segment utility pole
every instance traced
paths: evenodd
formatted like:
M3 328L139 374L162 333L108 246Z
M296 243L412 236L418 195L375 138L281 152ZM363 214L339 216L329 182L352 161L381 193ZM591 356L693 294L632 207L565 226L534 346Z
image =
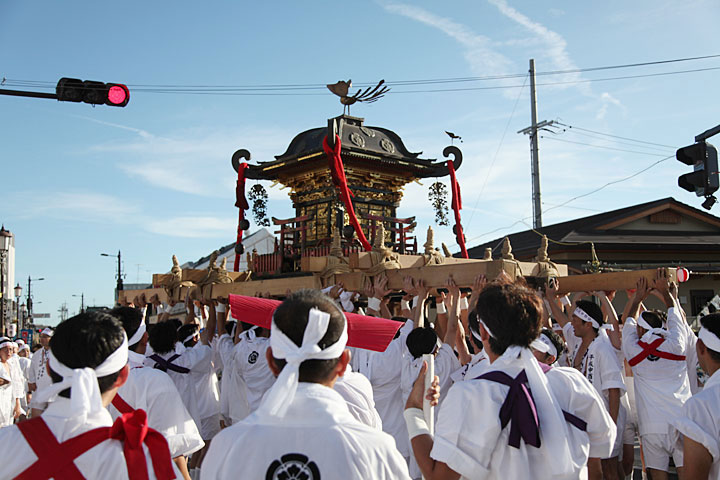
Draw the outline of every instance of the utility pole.
M63 322L67 319L68 315L68 311L67 304L65 301L58 310L60 314L60 322Z
M530 85L531 101L531 126L517 132L530 135L531 147L531 168L532 190L533 218L533 228L537 229L542 227L542 218L541 195L539 165L538 130L551 125L555 122L553 121L543 121L538 124L537 117L537 106L535 76L535 68L534 59L529 59L529 66Z

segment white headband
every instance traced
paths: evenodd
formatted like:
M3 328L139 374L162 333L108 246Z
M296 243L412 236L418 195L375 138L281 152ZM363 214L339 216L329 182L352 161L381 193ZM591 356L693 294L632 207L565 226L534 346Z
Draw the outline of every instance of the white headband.
M16 341L15 339L15 343L17 343L19 345L25 345L25 341L21 339L17 339Z
M194 332L181 341L181 342L184 347L184 344L192 339L197 335L200 333L198 332Z
M313 359L334 359L340 357L345 349L348 337L347 328L347 322L345 318L342 334L336 342L323 350L317 344L327 331L331 315L314 307L309 310L307 325L305 329L301 346L299 347L279 329L273 319L271 326L270 344L274 358L285 359L287 363L277 378L273 386L268 392L258 410L260 415L283 417L295 395L299 379L299 367L303 361Z
M469 326L469 329L472 335L478 342L482 342L482 338L481 337L473 328ZM487 328L486 329L487 331Z
M698 334L698 338L703 341L703 342L707 348L716 352L720 352L720 339L712 332L704 327L701 327Z
M1 337L0 340L0 349L12 346L13 343L10 339L6 337Z
M491 338L496 338L484 321L478 317L478 320L479 324L483 325L483 326Z
M19 351L28 350L28 351L30 350L30 346L27 344L23 344L19 349Z
M595 328L599 330L614 330L612 324L605 324L601 325L597 320L592 317L586 312L579 307L576 307L572 314L586 322L590 322L593 326Z
M557 358L558 354L557 349L551 340L545 334L541 333L538 338L533 341L530 345L533 349L537 350L550 355Z
M74 415L78 415L84 417L102 410L103 406L97 379L120 371L128 362L128 343L126 334L123 329L123 342L112 354L107 357L103 363L95 368L70 368L61 363L54 355L51 349L48 358L49 366L54 372L63 377L62 381L38 390L34 395L35 399L40 403L51 402L57 398L58 394L67 388L71 388L71 407Z
M131 338L128 341L128 345L132 346L139 342L143 337L146 331L146 326L144 322L144 317L143 320L138 328Z
M648 331L653 329L655 327L652 327L643 317L643 313L645 312L640 312L637 319L637 325L641 327Z

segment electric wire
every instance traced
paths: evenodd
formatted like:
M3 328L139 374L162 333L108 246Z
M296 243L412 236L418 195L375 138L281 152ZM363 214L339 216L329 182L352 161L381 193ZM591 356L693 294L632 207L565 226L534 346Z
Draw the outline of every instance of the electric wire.
M675 157L675 155L671 155L657 161L630 175L607 183L586 193L573 197L566 201L558 205L548 208L543 212L548 212L565 206L570 203L598 192L608 187L609 186L623 182L633 178L641 174L663 162ZM496 232L509 229L520 223L525 223L526 220L532 218L532 216L528 216L514 222L510 225L504 227L500 227L473 237L467 240L469 242Z
M644 148L649 150L662 151L667 154L668 149L672 149L676 150L678 148L676 147L665 146L661 147L649 146L644 146L643 144L620 141L621 140L613 140L613 144L629 145L638 148ZM608 141L608 138L593 134L586 133L579 131L574 131L578 129L571 130L567 129L563 129L560 133L552 132L558 135L565 133L569 133L580 136L593 139L598 140ZM641 141L635 140L633 142L639 142ZM650 142L648 142L641 142L646 144Z
M556 124L567 127L568 129L579 130L586 132L592 133L603 136L627 140L634 142L657 146L670 148L673 149L677 149L677 147L673 146L640 140L635 139L606 133L588 129L572 125L565 124L559 121L555 121Z
M325 84L311 83L307 84L293 83L290 84L214 85L148 84L128 84L135 91L151 93L171 93L227 95L290 95L281 91L325 90ZM720 57L719 54L656 61L552 71L536 72L536 76L566 75L568 74L641 67L710 59ZM526 77L527 73L482 76L429 79L386 81L387 86L402 86L429 85L474 82L496 80L503 80ZM595 81L604 81L678 74L716 70L720 67L709 67L707 68L615 77L540 83L538 86L545 86L584 83ZM498 85L486 87L476 87L449 89L411 90L394 91L389 93L425 93L493 89L522 88L522 85ZM56 82L5 78L4 86L54 88ZM363 82L353 85L360 88L375 84ZM318 95L306 92L294 95Z
M632 153L644 155L660 157L664 155L658 153L654 153L630 150L600 145L596 145L587 143L568 140L552 137L541 135L540 138L550 140L573 144L586 146L590 147L616 151Z
M510 116L507 122L501 138L492 160L487 174L486 175L481 188L478 194L472 210L471 209L471 214L467 224L469 228L478 204L497 159L500 150L504 142L508 129L513 118L522 93L522 88L519 92L515 102ZM523 87L529 77L529 73L525 79Z

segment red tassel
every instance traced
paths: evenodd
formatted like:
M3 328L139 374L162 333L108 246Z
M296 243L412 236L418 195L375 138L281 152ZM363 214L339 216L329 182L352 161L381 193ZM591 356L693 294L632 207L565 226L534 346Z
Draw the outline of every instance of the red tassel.
M454 212L455 222L455 227L456 239L461 250L462 257L467 259L469 256L466 249L464 235L461 223L460 211L462 208L462 204L460 192L460 187L457 181L455 173L454 164L452 160L448 160L447 164L451 182L452 201L451 205Z

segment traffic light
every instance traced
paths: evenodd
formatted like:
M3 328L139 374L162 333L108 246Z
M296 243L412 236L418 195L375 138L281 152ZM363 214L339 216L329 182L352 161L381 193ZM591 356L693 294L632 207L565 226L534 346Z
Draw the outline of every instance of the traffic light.
M695 192L697 196L710 197L720 186L720 178L718 170L718 160L716 147L703 141L698 143L678 149L676 153L676 159L688 165L693 165L695 171L680 176L678 179L678 185L682 188L691 192Z
M59 101L81 102L97 105L104 105L121 107L125 107L129 101L129 91L126 85L114 83L106 83L94 81L83 81L79 79L63 77L59 80L56 89L56 96Z

